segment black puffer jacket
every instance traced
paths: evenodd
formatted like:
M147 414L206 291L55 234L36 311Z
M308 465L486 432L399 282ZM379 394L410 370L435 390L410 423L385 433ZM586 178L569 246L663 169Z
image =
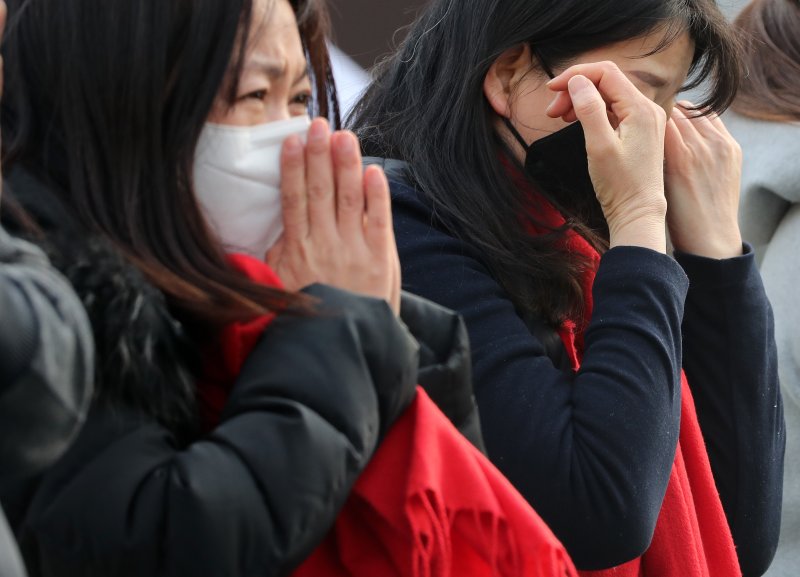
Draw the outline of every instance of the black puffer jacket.
M170 316L159 293L101 243L59 236L63 226L51 212L58 200L28 178L18 175L12 180L14 194L36 217L70 259L59 259L90 310L99 347L98 399L77 442L62 460L43 477L31 499L17 507L13 522L32 576L215 575L285 575L295 568L324 536L377 445L381 434L409 403L420 380L454 420L478 444L480 437L471 389L465 329L456 315L419 299L404 297L400 323L385 302L318 285L305 290L320 301L321 314L302 318L280 316L269 326L239 375L218 427L206 436L192 434L191 419L170 417L192 414L192 346L182 342L181 329Z

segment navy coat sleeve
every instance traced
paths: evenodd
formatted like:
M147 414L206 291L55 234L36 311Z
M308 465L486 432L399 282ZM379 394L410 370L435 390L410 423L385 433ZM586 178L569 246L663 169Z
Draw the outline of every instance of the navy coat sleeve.
M577 374L554 367L542 343L523 322L511 302L474 249L442 228L413 189L392 181L395 230L401 259L404 288L459 312L466 320L473 356L473 373L483 433L490 458L523 494L563 542L579 569L598 569L618 565L638 556L649 546L668 481L678 439L680 411L681 323L688 281L681 267L671 258L643 248L615 247L603 257L594 287L594 316L586 334L586 351L581 370Z
M767 571L777 547L780 525L785 440L782 402L777 373L777 358L772 312L750 247L746 246L744 256L720 261L679 253L675 255L691 281L683 325L684 365L694 396L715 479L733 535L744 577L759 576Z
M98 407L91 413L85 428L65 457L45 476L19 529L20 544L32 576L245 576L286 575L307 556L328 531L356 479L376 447L380 435L409 403L415 391L418 368L418 345L385 302L318 285L307 292L321 301L321 313L307 317L280 316L270 325L243 368L216 430L186 447L178 447L171 433L144 415Z

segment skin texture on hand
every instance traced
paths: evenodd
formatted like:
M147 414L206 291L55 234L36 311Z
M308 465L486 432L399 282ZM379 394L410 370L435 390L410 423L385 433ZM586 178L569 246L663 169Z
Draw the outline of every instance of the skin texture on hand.
M689 111L692 103L682 102L675 109L667 124L665 143L665 179L668 207L667 221L672 242L676 249L684 252L716 259L731 258L742 254L742 240L738 222L738 213L742 157L741 149L716 114L698 115Z
M372 166L362 170L360 150L355 135L348 132L338 132L331 135L325 119L315 119L310 128L307 145L303 145L298 137L290 137L284 144L281 161L281 187L284 227L283 236L267 255L267 262L281 278L288 290L297 290L314 283L321 283L386 300L397 315L400 301L400 268L394 236L388 183L382 169Z
M639 246L666 253L665 221L666 203L662 170L666 116L662 108L647 98L633 85L612 61L572 66L548 83L550 89L559 93L547 111L548 116L562 118L566 121L580 120L585 134L590 173L596 193L609 226L611 246Z

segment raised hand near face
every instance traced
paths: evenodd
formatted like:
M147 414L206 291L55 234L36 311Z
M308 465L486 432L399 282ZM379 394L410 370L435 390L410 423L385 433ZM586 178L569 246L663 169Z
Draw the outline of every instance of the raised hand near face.
M622 245L635 245L666 252L666 240L664 228L666 208L663 174L664 140L666 117L663 109L643 95L614 63L609 61L572 66L549 82L549 89L560 92L546 112L550 117L563 119L568 122L580 121L584 129L590 173L595 191L609 226L611 246Z
M690 111L694 106L688 102L681 102L675 107L666 129L665 154L665 179L668 208L667 220L672 242L676 249L701 256L720 259L742 255L742 239L738 223L738 213L742 157L742 150L715 113L700 114Z
M298 290L312 283L322 283L386 300L395 312L399 312L400 290L400 269L392 224L391 205L387 180L381 169L374 166L362 169L358 140L351 132L341 131L331 135L327 122L321 118L312 122L305 147L298 137L290 137L284 144L281 161L281 189L285 230L283 236L267 256L267 262L280 276L288 290Z

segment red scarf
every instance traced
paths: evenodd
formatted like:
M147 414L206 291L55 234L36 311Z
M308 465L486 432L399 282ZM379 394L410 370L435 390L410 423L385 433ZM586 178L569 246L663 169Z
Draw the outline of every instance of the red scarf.
M462 576L481 577L578 577L564 549L530 506L488 460L457 431L420 388L413 403L389 431L353 489L330 534L295 573L293 577L387 577L391 576L436 577ZM217 422L233 382L271 317L228 326L222 333L217 346L209 348L209 363L198 391L208 427ZM240 255L232 257L232 263L252 279L275 287L282 284L265 263Z
M681 420L678 446L666 493L650 548L639 558L618 567L601 571L582 571L581 576L588 577L740 577L741 573L732 537L712 474L709 460L699 425L691 391L683 371L681 377ZM581 255L593 264L582 281L585 296L584 319L590 319L593 307L591 288L601 256L585 239L571 229L565 233L562 245L568 253ZM537 235L546 233L565 225L565 219L542 195L534 194L531 213L542 226L528 225L530 232ZM583 337L586 323L567 322L559 332L574 368L579 369L584 350ZM522 189L528 189L529 185L517 182Z

